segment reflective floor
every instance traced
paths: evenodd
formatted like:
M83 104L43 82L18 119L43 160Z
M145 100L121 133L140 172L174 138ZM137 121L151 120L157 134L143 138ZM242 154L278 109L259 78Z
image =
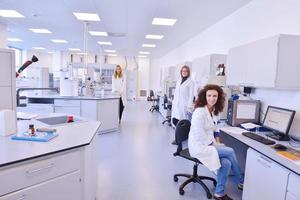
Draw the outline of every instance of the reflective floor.
M178 157L174 157L173 154L176 150L176 146L170 144L174 139L174 129L166 125L162 125L163 117L157 112L149 113L150 103L142 101L129 102L125 109L121 124L120 131L101 135L98 135L98 181L97 200L160 200L195 199L199 200L206 199L206 194L199 184L191 184L186 187L184 196L179 195L178 190L179 186L185 179L180 179L177 183L173 181L173 174L178 173L192 173L193 166L192 162ZM242 194L237 188L231 177L227 186L227 192L233 199L237 200L241 199ZM213 174L204 167L200 167L198 173L202 175L213 176ZM212 184L208 183L209 187L213 193L214 188Z

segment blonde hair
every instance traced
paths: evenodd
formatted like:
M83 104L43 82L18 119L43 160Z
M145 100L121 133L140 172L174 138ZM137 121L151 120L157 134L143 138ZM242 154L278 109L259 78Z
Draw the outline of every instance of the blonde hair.
M114 73L114 77L116 78L119 77L117 78L122 78L123 74L122 69L120 65L116 65L116 67ZM121 71L120 74L117 74L117 68L120 68Z

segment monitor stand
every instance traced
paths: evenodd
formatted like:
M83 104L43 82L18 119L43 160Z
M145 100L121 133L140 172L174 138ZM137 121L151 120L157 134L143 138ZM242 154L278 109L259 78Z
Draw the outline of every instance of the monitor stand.
M272 132L273 133L266 134L266 136L279 141L288 141L290 140L289 136L284 134Z

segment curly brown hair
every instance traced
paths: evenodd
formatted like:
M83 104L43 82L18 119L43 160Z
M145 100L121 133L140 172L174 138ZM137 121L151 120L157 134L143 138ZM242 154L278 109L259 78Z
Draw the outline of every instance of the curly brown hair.
M206 94L208 90L216 90L218 94L218 98L216 103L214 107L214 114L217 115L221 112L222 112L224 107L225 101L225 95L221 87L217 85L214 85L211 84L204 86L204 88L199 91L197 98L195 102L195 108L202 107L206 106L207 105Z

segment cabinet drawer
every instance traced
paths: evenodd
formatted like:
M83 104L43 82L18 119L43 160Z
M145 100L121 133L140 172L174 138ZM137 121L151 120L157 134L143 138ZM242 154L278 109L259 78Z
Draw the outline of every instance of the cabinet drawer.
M71 100L59 99L55 99L54 103L56 107L57 106L70 107L80 107L80 100Z
M300 184L300 176L297 175L293 173L292 172L289 176L288 187L287 186L287 191L293 194L299 199L300 199L300 192L299 188Z
M80 179L80 171L76 171L41 183L32 186L0 197L0 200L81 200Z
M47 158L43 159L37 159L30 161L14 165L10 167L10 166L0 170L0 178L1 176L0 183L1 187L0 188L0 196L32 185L42 182L46 180L51 179L64 174L80 169L80 151L72 151L72 152L56 154L57 155L52 155Z

